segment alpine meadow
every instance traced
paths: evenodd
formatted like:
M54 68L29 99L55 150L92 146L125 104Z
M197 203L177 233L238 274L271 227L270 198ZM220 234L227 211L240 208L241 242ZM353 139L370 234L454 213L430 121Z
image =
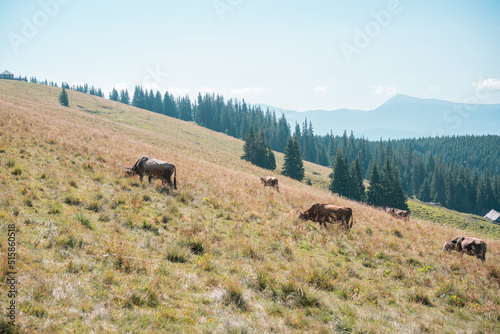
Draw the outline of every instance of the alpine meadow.
M60 103L61 88L16 80L0 80L0 248L4 259L0 264L2 283L14 273L7 260L10 249L8 234L15 231L15 297L9 297L7 283L2 288L0 332L10 333L340 333L500 333L500 226L473 213L462 213L409 198L407 202L411 215L408 221L395 218L382 209L329 192L332 168L303 161L303 182L283 175L284 153L263 148L275 157L275 170L264 169L242 158L245 141L184 120L65 88L69 107ZM139 182L139 176L127 176L125 167L130 167L143 155L174 163L178 174L176 191L156 180ZM299 220L297 212L306 210L317 202L352 208L354 225L347 232L337 223L322 228L318 222ZM454 252L442 252L444 243L462 235L478 237L487 243L486 261ZM279 178L279 192L258 182L266 175ZM7 311L14 300L16 309L15 326L10 325ZM407 148L409 143L403 140L393 146Z

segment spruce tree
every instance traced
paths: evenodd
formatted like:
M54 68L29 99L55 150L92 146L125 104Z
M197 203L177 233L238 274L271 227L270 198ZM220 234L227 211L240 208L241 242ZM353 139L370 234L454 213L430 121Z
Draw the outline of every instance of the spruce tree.
M329 164L328 157L326 151L325 145L321 144L319 149L318 154L317 160L318 164L322 165L323 166L328 166Z
M300 152L300 148L298 140L298 136L294 136L293 140L289 136L285 150L284 164L282 172L283 175L287 176L300 181L304 178L304 168L303 163Z
M349 197L357 201L363 201L365 196L365 188L363 184L363 179L359 159L360 158L356 157L351 166L349 174L350 178L350 193Z
M69 100L68 95L65 89L65 87L63 87L59 97L59 101L61 105L68 107L69 105Z
M153 112L163 114L163 103L161 93L158 91L157 91L153 101L153 106L152 110Z
M340 148L337 152L333 168L333 174L330 186L331 193L336 193L347 198L350 194L349 183L349 173L347 165L347 160L343 156Z
M406 195L404 193L402 186L401 179L398 166L394 167L394 174L391 186L391 190L390 194L389 201L386 206L397 208L403 210L408 210L407 199Z
M257 150L256 148L257 140L254 130L252 126L251 125L248 129L245 139L245 143L243 149L244 153L242 157L241 156L242 159L247 161L252 162L256 160L256 154L255 154Z
M130 104L130 98L128 92L128 90L121 90L120 95L120 102L126 104Z
M367 203L376 206L383 206L382 197L382 188L380 176L377 166L376 162L374 159L372 166L369 181L369 187L367 193Z
M119 95L117 89L113 87L112 91L109 96L109 99L113 101L119 101Z

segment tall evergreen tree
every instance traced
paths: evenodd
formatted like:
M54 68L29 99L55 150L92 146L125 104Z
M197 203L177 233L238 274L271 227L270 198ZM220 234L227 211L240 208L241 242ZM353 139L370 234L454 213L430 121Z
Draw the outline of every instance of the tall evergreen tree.
M170 94L166 91L163 98L163 114L164 114L171 117L178 117L177 106L175 102L174 96Z
M110 94L109 99L113 101L119 101L119 94L115 87L113 87L112 92Z
M130 98L128 92L128 90L124 89L126 90L121 90L120 95L120 102L126 104L130 104Z
M367 193L367 203L376 206L383 206L383 202L382 198L383 196L383 192L380 175L378 171L377 165L375 160L373 161L369 180L369 187Z
M157 91L153 101L153 108L152 110L153 112L163 114L163 103L161 93L158 91Z
M298 139L298 136L294 136L293 139L289 137L285 151L284 164L282 172L283 175L287 176L300 181L304 178L304 168L303 163L300 152L300 147Z
M336 193L347 198L350 194L349 183L349 173L347 163L347 161L342 154L340 148L337 152L333 167L333 174L332 179L330 185L330 189L332 193Z
M66 91L65 87L62 87L62 90L59 97L59 101L61 105L68 107L69 105L69 100L68 95Z
M256 154L257 152L257 140L253 126L250 126L247 132L243 149L243 155L241 158L247 161L252 162L257 160Z
M317 160L318 164L322 165L323 166L328 166L329 164L328 157L326 151L325 145L324 144L320 144Z
M363 201L365 196L365 188L363 184L363 180L360 163L358 157L356 157L351 166L349 174L349 179L350 183L349 190L350 192L349 197L357 201Z
M135 86L135 88L132 100L132 106L136 106L134 107L145 109L146 105L145 100L145 94L141 86Z

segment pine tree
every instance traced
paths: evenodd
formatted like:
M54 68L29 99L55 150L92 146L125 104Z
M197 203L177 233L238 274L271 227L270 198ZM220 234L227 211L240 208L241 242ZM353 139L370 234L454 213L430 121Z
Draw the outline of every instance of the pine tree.
M336 193L347 198L350 194L349 183L349 173L347 165L347 160L343 156L340 148L337 152L333 168L333 174L330 186L331 193Z
M245 143L243 149L244 153L241 158L250 162L260 167L273 170L276 168L275 156L271 149L267 145L265 135L263 128L262 128L257 136L256 136L252 126L250 126L245 139Z
M69 100L68 95L66 91L65 87L63 87L59 97L59 101L61 105L68 107L69 105Z
M408 210L407 199L406 195L404 193L402 186L401 179L398 166L394 167L394 175L391 186L391 194L389 202L388 201L387 206L404 210Z
M372 166L369 181L369 187L367 193L367 203L376 206L383 206L382 195L382 188L380 176L377 166L376 162L374 159Z
M300 148L297 135L293 139L289 136L285 150L284 164L282 172L283 175L288 176L294 179L301 181L304 177L304 168L303 163L300 152Z
M323 166L328 166L329 164L328 157L326 151L325 145L321 144L319 149L318 154L317 160L318 164L322 165Z
M363 180L360 163L358 157L356 157L351 166L349 174L350 185L349 187L350 193L349 197L357 201L363 201L365 196L365 188L363 184Z
M153 101L153 106L152 110L153 112L163 114L163 103L161 93L158 91L157 91Z
M163 102L163 114L167 115L168 116L177 118L179 116L177 111L177 107L175 101L174 96L168 93L168 91L164 93Z
M110 94L109 99L113 101L119 101L119 95L117 90L113 87L112 92Z
M245 139L245 143L243 149L244 153L242 157L240 157L244 160L251 162L256 161L256 153L257 139L254 130L252 126L251 125L248 129Z
M126 104L130 104L130 98L128 92L128 90L121 90L120 95L120 102Z
M386 157L386 160L381 172L381 184L382 192L381 201L382 206L386 206L400 209L407 210L408 208L406 201L407 199L403 191L401 181L399 170L397 166L393 168L391 163L389 157Z
M134 94L132 100L132 106L136 106L134 107L145 109L146 104L145 101L145 95L143 90L141 86L135 86Z

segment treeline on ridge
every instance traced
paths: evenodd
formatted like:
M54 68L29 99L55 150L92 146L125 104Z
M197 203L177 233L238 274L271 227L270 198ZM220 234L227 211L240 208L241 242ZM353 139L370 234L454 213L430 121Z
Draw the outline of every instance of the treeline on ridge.
M411 196L426 202L433 202L454 210L483 215L493 208L500 209L500 155L495 154L500 146L500 136L491 135L481 136L457 136L435 137L379 141L371 141L362 137L357 139L352 132L348 135L346 130L342 135L334 135L333 131L325 135L315 135L311 122L306 120L300 125L296 123L293 132L284 114L279 117L272 111L234 99L225 100L223 96L212 94L199 95L195 101L191 101L189 96L175 97L167 91L162 95L159 91L145 90L140 86L136 86L131 100L127 90L117 91L114 87L109 99L187 121L194 121L199 125L244 140L251 127L257 137L265 138L267 148L284 153L289 138L294 137L299 145L302 159L325 166L334 166L339 151L347 166L351 166L356 159L362 178L370 180L375 165L378 171L382 171L388 161L393 172L399 174L401 187L406 196ZM87 85L70 86L63 83L63 87L102 97L102 90ZM360 199L369 202L369 189ZM359 199L348 193L358 191L349 191L343 196ZM273 169L273 164L263 167ZM47 80L38 83L49 84ZM30 82L37 82L35 77Z

